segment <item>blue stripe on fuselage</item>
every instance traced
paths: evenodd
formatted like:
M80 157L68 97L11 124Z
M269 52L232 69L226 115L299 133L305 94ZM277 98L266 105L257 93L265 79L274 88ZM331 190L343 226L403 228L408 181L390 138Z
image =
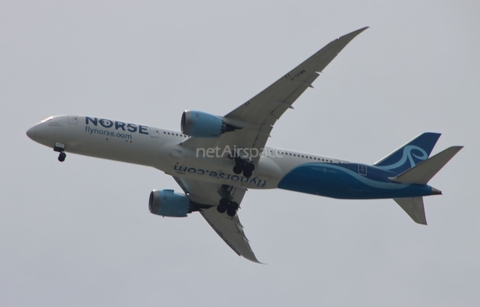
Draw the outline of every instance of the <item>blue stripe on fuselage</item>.
M278 188L300 192L336 198L351 199L399 198L431 195L432 191L429 185L405 184L392 182L388 177L395 177L394 173L372 166L351 163L343 164L311 163L306 163L295 168L285 175L278 184Z

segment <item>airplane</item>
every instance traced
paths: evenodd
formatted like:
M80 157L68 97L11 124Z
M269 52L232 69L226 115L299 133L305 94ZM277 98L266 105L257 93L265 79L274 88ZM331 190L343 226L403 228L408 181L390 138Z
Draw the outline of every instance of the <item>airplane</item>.
M58 160L62 162L66 159L66 152L153 167L173 177L184 193L178 193L171 189L151 190L148 202L150 213L166 217L184 217L193 212L199 212L228 246L240 256L259 263L246 237L238 216L238 210L247 189L281 189L340 199L392 199L417 223L427 225L423 200L423 196L438 195L442 192L428 185L429 180L464 146L453 146L431 157L432 150L441 134L429 132L420 135L372 165L357 163L290 150L265 146L273 126L281 116L316 79L322 71L353 38L369 27L364 27L334 40L254 97L224 116L219 116L200 111L190 110L184 111L181 118L181 132L163 129L145 125L91 116L70 115L50 116L26 131L29 138L58 152Z

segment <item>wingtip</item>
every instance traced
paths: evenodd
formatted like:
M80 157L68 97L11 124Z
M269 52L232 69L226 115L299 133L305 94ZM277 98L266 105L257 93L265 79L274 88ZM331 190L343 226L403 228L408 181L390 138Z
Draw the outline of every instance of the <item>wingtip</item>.
M370 27L368 26L364 26L366 27L359 28L359 29L352 32L353 33L357 32L360 33L364 31Z
M365 27L359 29L351 32L340 37L337 39L343 39L341 38L347 39L347 37L349 41L351 40L358 35L364 31L369 28L369 26L365 26Z
M263 263L258 260L254 254L250 256L245 256L247 255L238 254L242 257L252 262L264 265L266 265L266 263Z
M256 259L254 260L246 258L247 259L255 263L262 265L268 265L265 263L261 262Z
M367 26L363 27L353 32L358 32L358 34L359 34L364 31L368 29L369 27L370 26Z

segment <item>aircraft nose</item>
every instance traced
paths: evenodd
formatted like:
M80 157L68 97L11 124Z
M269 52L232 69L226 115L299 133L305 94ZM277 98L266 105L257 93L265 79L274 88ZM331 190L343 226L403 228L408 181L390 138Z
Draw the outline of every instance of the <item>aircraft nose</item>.
M36 126L34 126L29 129L28 129L26 133L29 138L33 140L35 140L36 136Z

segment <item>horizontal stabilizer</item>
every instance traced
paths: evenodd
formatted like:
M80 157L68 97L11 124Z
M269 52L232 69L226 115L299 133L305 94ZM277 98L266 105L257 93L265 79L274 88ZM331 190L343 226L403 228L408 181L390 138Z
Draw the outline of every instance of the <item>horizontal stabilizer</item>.
M423 198L421 197L412 197L408 198L398 198L393 200L398 203L401 208L417 223L420 224L427 225L425 212L424 207Z
M393 181L401 183L422 184L427 184L430 179L459 151L464 147L462 146L453 146L424 161L413 167L409 169L397 176L389 179Z

